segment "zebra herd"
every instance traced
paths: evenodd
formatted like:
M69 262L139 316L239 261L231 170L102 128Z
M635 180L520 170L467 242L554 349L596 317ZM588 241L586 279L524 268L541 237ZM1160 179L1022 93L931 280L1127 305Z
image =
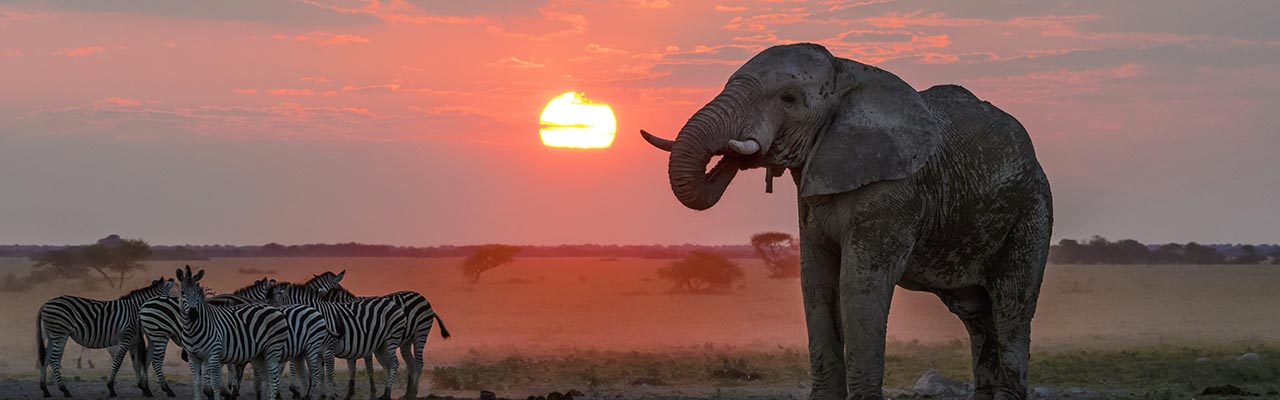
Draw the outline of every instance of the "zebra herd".
M192 370L194 398L201 399L208 392L215 400L223 397L223 365L229 373L226 397L236 399L246 365L253 364L255 390L260 400L265 392L280 396L280 378L286 364L292 366L293 378L306 385L289 384L294 397L310 398L314 389L320 398L337 397L333 375L335 359L346 359L348 370L347 400L355 393L356 361L363 359L368 371L371 399L376 393L372 362L376 358L387 373L381 399L388 399L398 371L397 348L406 364L407 384L405 398L416 399L418 383L423 369L423 351L430 331L438 321L443 339L451 336L425 297L410 290L381 296L357 297L339 285L346 272L320 274L301 284L287 283L264 278L230 294L210 296L200 283L206 271L192 272L190 266L176 271L179 297L170 296L176 280L160 278L115 300L104 301L64 295L46 302L38 312L36 337L42 396L51 397L46 381L46 368L52 371L54 382L65 397L72 397L61 376L61 360L68 337L87 348L114 347L111 370L107 383L109 396L115 397L114 380L125 355L129 353L143 396L152 397L145 365L149 360L162 390L170 397L175 396L162 371L168 342L177 343Z

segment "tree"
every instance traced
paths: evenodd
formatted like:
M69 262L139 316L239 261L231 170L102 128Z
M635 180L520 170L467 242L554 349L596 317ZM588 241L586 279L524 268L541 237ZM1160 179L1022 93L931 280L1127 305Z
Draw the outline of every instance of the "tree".
M719 254L705 251L694 250L686 258L676 261L657 271L658 276L673 283L672 292L704 293L727 292L731 290L732 284L743 279L745 275L741 267Z
M484 272L512 262L515 254L522 250L522 247L509 245L495 244L476 246L472 255L465 259L460 265L460 269L468 278L472 283L478 283L481 275Z
M1189 242L1183 247L1184 251L1184 259L1186 263L1193 264L1222 264L1225 260L1223 256L1216 249L1193 242Z
M113 288L122 288L126 279L133 276L134 272L146 269L146 265L141 262L151 257L152 253L150 246L144 241L139 239L122 239L114 234L92 245L71 247L47 252L33 256L34 268L47 267L43 270L33 271L28 281L36 283L55 278L84 278L91 270L95 271Z
M798 243L791 234L780 232L763 232L755 234L751 237L751 244L757 254L764 262L770 278L777 278L798 277L800 273L800 261Z
M1240 255L1231 259L1230 262L1233 264L1257 264L1267 260L1266 259L1268 258L1259 253L1254 245L1242 245Z

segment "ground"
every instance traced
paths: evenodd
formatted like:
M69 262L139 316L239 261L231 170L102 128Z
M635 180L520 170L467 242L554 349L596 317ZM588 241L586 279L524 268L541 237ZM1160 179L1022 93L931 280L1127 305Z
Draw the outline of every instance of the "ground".
M803 398L807 392L804 324L798 280L766 278L761 263L740 259L748 278L728 295L672 295L654 273L668 260L572 258L526 258L485 273L478 285L468 284L455 267L460 259L340 258L270 258L266 259L219 259L189 264L209 270L209 283L216 292L228 292L268 272L277 279L299 281L325 270L348 270L346 285L357 293L370 294L409 289L424 293L455 336L443 342L434 331L428 345L422 395L476 397L480 390L492 390L502 397L523 399L530 395L575 389L599 398ZM1233 384L1264 396L1280 387L1280 320L1273 312L1280 300L1280 269L1273 266L1099 266L1049 266L1033 331L1031 382L1057 397L1188 398L1213 385ZM886 382L890 395L904 395L929 368L961 383L969 378L967 340L961 324L930 294L898 290L890 319ZM104 287L86 289L79 281L38 286L25 293L0 293L0 355L0 398L37 397L33 320L41 302L63 293L99 298L115 297L121 292ZM96 368L75 369L78 347L70 346L64 365L74 393L84 398L105 397L106 351L87 352ZM165 368L182 397L189 384L189 374L172 349ZM136 286L185 264L163 260L132 282ZM126 365L116 386L122 396L137 396L131 370ZM24 273L31 265L26 259L0 259L0 273ZM345 381L345 367L339 364L338 381ZM357 390L358 397L368 395L363 383Z

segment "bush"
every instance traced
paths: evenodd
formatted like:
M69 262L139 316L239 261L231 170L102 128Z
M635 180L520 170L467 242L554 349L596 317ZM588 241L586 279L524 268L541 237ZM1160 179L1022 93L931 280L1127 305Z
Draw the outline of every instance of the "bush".
M723 293L731 291L733 283L743 280L745 275L742 269L737 264L718 254L704 251L693 251L686 258L672 263L666 267L659 269L657 273L660 278L672 282L672 292L697 293Z

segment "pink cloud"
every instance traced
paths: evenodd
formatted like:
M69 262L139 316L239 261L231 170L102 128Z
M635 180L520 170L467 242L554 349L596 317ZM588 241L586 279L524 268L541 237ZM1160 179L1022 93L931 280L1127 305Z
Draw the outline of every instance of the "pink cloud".
M315 94L314 90L306 89L280 88L269 90L267 93L274 96L307 96Z
M317 31L298 35L292 38L293 41L302 42L309 42L318 46L328 46L344 44L361 43L369 43L370 39L361 36L348 34L338 34L327 32L321 32ZM282 38L282 35L277 35L276 38Z
M258 89L246 88L234 88L231 92L238 94L254 94L258 93Z
M739 12L746 11L748 8L745 6L735 6L715 5L713 10L720 12Z
M60 51L56 54L72 57L86 57L104 52L104 48L97 46L88 46L90 47L67 48Z
M521 69L543 68L545 65L533 61L521 59L517 57L507 57L489 64L490 66L510 68Z
M94 101L94 106L99 108L106 107L134 107L142 104L143 102L120 97L108 97L95 102Z

